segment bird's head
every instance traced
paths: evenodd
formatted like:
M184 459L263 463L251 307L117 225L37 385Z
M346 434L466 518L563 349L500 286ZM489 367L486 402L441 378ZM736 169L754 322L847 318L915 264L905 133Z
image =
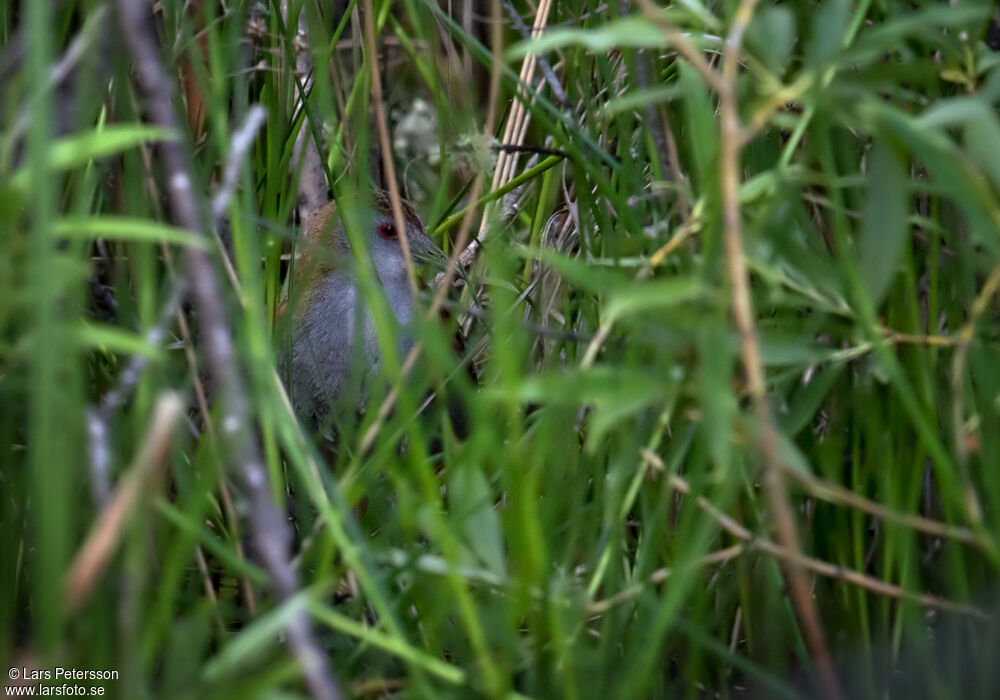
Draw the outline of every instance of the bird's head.
M330 202L314 216L302 240L292 283L301 292L305 292L324 276L354 266L351 245L336 202ZM407 281L406 260L402 241L396 226L389 195L377 189L372 195L372 205L357 212L364 229L371 261L379 279L386 288L394 287ZM411 259L416 266L427 263L440 266L445 255L429 238L417 213L409 203L400 199L405 225L405 232Z

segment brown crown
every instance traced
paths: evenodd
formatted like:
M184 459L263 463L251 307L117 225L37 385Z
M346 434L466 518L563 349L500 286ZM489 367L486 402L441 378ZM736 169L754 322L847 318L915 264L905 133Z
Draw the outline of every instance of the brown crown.
M323 245L332 245L343 242L334 240L333 235L337 228L338 218L336 202L332 201L317 212L314 216L304 237L306 242ZM393 216L391 201L388 193L383 190L373 190L372 195L372 203L375 213L389 217ZM404 219L408 224L422 231L422 222L413 207L405 200L400 198Z

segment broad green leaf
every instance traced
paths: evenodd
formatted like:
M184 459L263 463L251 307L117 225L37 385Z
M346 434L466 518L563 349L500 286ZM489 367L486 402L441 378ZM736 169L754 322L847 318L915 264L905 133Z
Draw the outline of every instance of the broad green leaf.
M175 132L161 127L145 125L124 125L107 125L98 130L73 134L54 141L49 151L50 164L53 169L62 170L84 165L91 160L109 156L146 143L173 140L178 138Z
M812 68L829 60L841 47L848 24L851 9L849 0L825 0L819 4L813 19L810 41L807 45L805 62L806 66Z
M183 617L177 620L171 625L164 653L163 680L164 685L162 689L168 695L181 695L192 678L196 678L203 662L210 652L209 644L211 639L211 607L200 607L193 610Z
M718 31L722 28L722 24L716 16L698 0L679 0L676 4L678 8L682 8L688 11L693 18L702 22L705 26L714 31Z
M801 336L785 333L762 331L760 335L760 343L761 361L768 366L782 366L809 365L814 364L829 356L831 349L817 345L809 336Z
M661 388L656 388L656 381L651 378L648 383L645 391L638 391L616 395L610 395L595 407L587 434L584 450L589 454L596 454L600 447L606 435L611 431L619 427L631 416L661 400L665 391L672 387L666 384Z
M461 523L465 542L480 561L491 572L500 576L506 576L506 570L501 523L497 513L494 509L494 495L489 483L476 465L466 464L458 467L451 472L448 488L450 510L454 519Z
M716 124L715 109L707 87L696 71L682 61L678 66L679 83L683 93L683 112L685 132L681 134L694 165L696 191L708 188L707 179L716 177L714 165L718 148L718 137Z
M619 19L613 20L595 29L562 28L548 32L539 37L516 44L507 51L505 56L506 60L517 60L534 53L542 53L572 45L579 45L594 53L604 53L617 47L638 48L656 48L665 46L666 42L663 34L651 21L639 16L629 16Z
M484 396L506 399L512 397L525 402L541 402L562 405L599 405L604 402L616 400L622 396L655 396L662 393L662 386L650 373L638 368L620 368L602 365L596 365L584 370L574 368L563 371L554 371L528 377L512 388L496 387L484 391Z
M187 230L167 224L147 219L111 216L93 216L91 217L65 217L54 221L54 229L57 235L69 238L80 238L85 239L102 238L122 241L164 243L190 247L206 250L211 248L208 240Z
M973 30L976 25L989 17L992 11L990 3L973 3L953 5L949 3L929 3L925 8L862 31L854 43L837 58L840 64L853 64L870 62L900 49L909 38L926 41L932 45L943 46L952 32Z
M275 608L260 616L251 624L241 629L239 635L234 637L212 658L203 666L202 678L209 683L222 681L241 672L245 672L250 666L259 661L264 653L279 644L281 633L295 616L307 611L311 592L301 591Z
M995 252L997 248L997 238L1000 233L1000 207L982 175L969 156L960 150L947 135L880 101L871 100L861 104L860 115L873 119L877 127L903 144L926 165L934 183L950 196L961 208L968 219L970 232L975 241Z
M741 184L739 190L739 199L741 205L749 204L761 199L774 195L786 174L773 171L767 171L762 173L755 175Z
M696 338L699 357L696 374L698 390L702 400L703 421L699 424L699 431L716 467L723 470L729 466L733 443L733 421L739 408L732 389L731 381L734 358L739 356L739 348L727 341L726 332L717 319L708 321L698 332Z
M604 106L604 112L609 115L639 109L649 104L667 102L683 94L677 86L670 85L629 92L622 96L607 101Z
M817 411L845 367L845 363L832 363L816 373L807 384L794 393L787 411L778 416L782 431L792 439L813 420Z
M592 451L598 446L603 435L631 415L665 398L670 388L668 377L643 369L596 365L586 370L574 369L537 375L526 379L511 390L496 388L485 395L505 398L512 395L521 401L574 406L588 406L593 408L586 449Z
M523 248L525 257L537 258L557 272L562 277L583 289L598 293L606 293L612 290L624 287L634 283L634 274L615 267L594 264L559 253L549 248Z
M966 152L990 178L995 189L1000 190L1000 120L993 109L980 98L958 97L941 101L923 113L918 120L919 123L936 128L945 128L953 126L964 126L964 144Z
M699 280L691 278L676 278L638 282L613 292L604 308L604 321L613 321L628 315L639 314L693 301L707 296L707 291Z
M785 74L785 68L795 43L796 37L795 16L787 6L767 6L757 11L747 31L746 40L749 47L762 61L765 66L780 77Z
M877 142L868 157L868 193L859 247L861 277L870 297L873 307L877 308L895 276L897 266L907 239L908 175L906 168L892 148L883 142Z
M978 97L988 105L993 106L1000 98L1000 67L995 67L987 73L978 91Z

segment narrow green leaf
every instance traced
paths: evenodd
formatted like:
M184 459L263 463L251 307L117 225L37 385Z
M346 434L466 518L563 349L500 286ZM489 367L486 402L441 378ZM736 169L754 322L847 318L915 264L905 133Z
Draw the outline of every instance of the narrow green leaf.
M542 53L572 45L580 45L595 53L604 53L617 47L638 48L655 48L664 46L666 42L661 31L647 19L639 16L630 16L608 22L595 29L586 29L564 28L548 32L537 38L520 42L509 49L504 56L508 60L519 60L530 54Z
M49 165L53 170L60 171L68 170L85 165L93 160L114 155L146 143L177 139L177 135L170 130L161 127L142 125L123 124L119 125L106 125L98 129L76 133L54 140L49 147L48 152ZM27 186L28 173L25 167L21 167L13 176L12 181L15 187L22 189Z
M132 355L141 355L151 358L156 358L160 352L160 348L150 345L143 336L118 327L95 323L83 323L76 328L75 335L77 342L82 346L95 348L108 352Z
M281 632L295 616L307 610L312 592L302 591L267 613L258 617L254 622L241 630L239 635L222 648L220 652L207 662L202 671L203 679L208 682L219 682L250 667L268 650L278 644Z
M682 94L678 87L672 86L659 86L643 90L631 91L620 97L609 100L604 106L604 113L611 115L639 109L649 104L655 104L663 102L668 102Z
M768 366L802 366L814 364L831 354L831 350L816 344L811 338L779 332L769 332L761 331L760 336L761 361Z
M197 234L175 226L147 219L110 216L92 216L90 217L65 217L54 221L55 232L60 236L83 239L104 238L122 241L164 243L209 250L210 242Z
M907 238L908 224L906 219L908 191L907 172L898 155L885 142L878 142L871 151L867 170L868 194L859 248L861 278L869 294L873 306L877 308L893 280Z
M361 623L316 602L311 602L309 608L313 617L318 621L341 633L355 637L373 646L384 650L450 683L459 684L466 682L467 677L465 671L409 645L404 640L391 636L368 625Z
M845 367L845 363L832 363L816 373L805 386L796 391L786 411L778 416L782 432L793 438L814 419L819 408Z
M54 141L49 151L50 164L54 169L61 170L70 169L87 163L91 160L113 155L146 143L161 141L175 140L179 137L172 131L158 126L122 124L105 126L100 129L70 135Z
M684 95L683 102L684 131L679 139L685 146L693 162L695 177L695 191L700 192L708 187L708 181L716 177L713 167L718 149L718 140L714 105L707 87L698 72L685 63L678 63L679 84Z

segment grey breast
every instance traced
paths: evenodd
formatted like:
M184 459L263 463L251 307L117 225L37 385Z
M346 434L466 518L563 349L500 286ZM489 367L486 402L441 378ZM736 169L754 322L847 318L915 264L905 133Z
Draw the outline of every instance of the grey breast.
M323 279L310 302L310 311L296 316L291 335L291 372L285 372L288 359L286 354L279 358L279 370L289 386L292 402L297 414L314 421L321 420L349 388L356 388L358 394L355 406L359 411L365 407L372 378L378 373L382 360L374 318L352 276L346 273L333 273ZM394 316L403 328L398 335L400 353L404 355L413 345L411 334L405 329L413 316L413 300L408 288L391 283L384 285Z

